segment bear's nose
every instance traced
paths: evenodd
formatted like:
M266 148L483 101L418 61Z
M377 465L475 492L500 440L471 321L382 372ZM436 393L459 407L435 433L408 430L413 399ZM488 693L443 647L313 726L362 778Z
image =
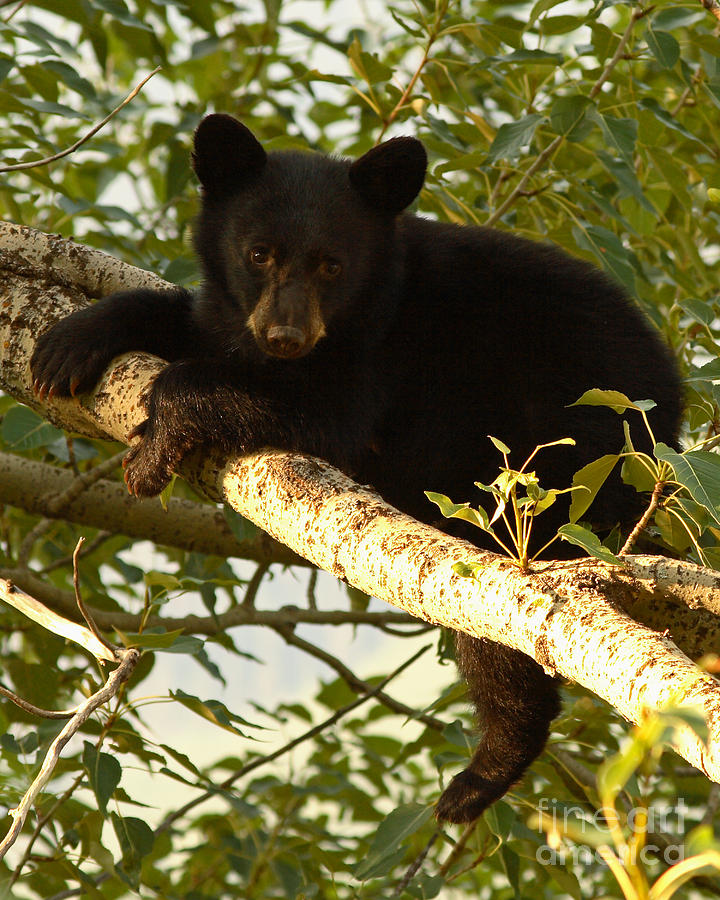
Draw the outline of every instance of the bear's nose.
M305 346L306 340L305 332L298 328L290 326L280 326L276 325L269 328L267 332L267 342L271 353L276 356L290 358L299 355Z

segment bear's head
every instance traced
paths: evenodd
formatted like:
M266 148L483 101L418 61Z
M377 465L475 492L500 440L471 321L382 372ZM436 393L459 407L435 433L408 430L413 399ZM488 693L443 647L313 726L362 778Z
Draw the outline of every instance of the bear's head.
M427 157L421 142L411 137L398 137L377 145L355 161L328 157L319 153L291 150L266 151L249 129L229 115L215 113L204 118L196 130L192 162L204 193L195 243L208 280L199 311L205 322L211 321L216 335L222 332L238 341L241 330L252 335L257 346L267 355L289 360L306 356L328 332L350 327L364 309L367 318L373 305L384 298L398 263L394 249L397 218L418 195L424 180Z

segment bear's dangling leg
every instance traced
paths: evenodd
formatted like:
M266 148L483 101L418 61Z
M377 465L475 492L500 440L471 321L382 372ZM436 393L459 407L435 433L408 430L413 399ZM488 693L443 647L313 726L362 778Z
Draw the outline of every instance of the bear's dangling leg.
M453 779L439 799L436 809L437 819L457 823L470 823L514 784L543 749L549 733L550 724L560 711L560 700L556 683L537 663L525 654L488 640L480 640L461 633L455 633L456 651L459 669L468 683L470 696L476 708L482 732L482 738L467 768Z

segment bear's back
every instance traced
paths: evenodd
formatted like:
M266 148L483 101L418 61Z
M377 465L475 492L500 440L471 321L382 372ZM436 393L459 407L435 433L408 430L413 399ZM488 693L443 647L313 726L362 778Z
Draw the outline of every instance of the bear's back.
M599 269L549 244L537 243L494 229L452 225L408 215L401 218L399 231L404 257L404 274L393 323L381 358L382 380L390 394L383 432L379 441L384 459L396 459L392 474L367 457L365 474L390 501L426 520L432 514L421 492L435 489L459 501L475 499L474 481L490 482L502 461L487 435L498 437L512 449L511 464L518 469L538 444L572 436L578 445L544 451L533 464L546 487L567 488L575 471L603 454L620 452L624 442L621 418L608 408L568 407L592 387L622 391L633 400L653 399L659 406L651 415L656 439L675 443L681 411L679 378L669 352L652 326L618 286ZM617 482L595 504L601 518L612 520L635 514L633 493ZM652 451L639 414L629 420L638 447ZM560 505L556 516L545 517L549 528L562 516Z

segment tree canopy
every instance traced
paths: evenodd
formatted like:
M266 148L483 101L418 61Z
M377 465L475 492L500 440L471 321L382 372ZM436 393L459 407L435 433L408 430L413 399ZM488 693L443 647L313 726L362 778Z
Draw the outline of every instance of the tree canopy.
M711 897L720 894L712 826L719 790L663 746L681 721L702 732L703 723L670 709L630 731L617 714L586 691L570 686L549 749L522 784L470 828L435 830L431 803L468 754L471 724L444 638L351 588L336 587L239 517L214 511L178 479L165 517L127 511L117 473L119 444L69 437L8 396L0 396L0 574L56 609L72 604L74 568L84 603L112 622L129 613L114 639L145 649L129 681L66 748L0 871L5 896L28 898L156 896L166 898L585 897L670 898L687 875L696 876L681 896ZM718 292L720 173L716 123L720 104L720 7L714 2L659 3L447 0L358 5L339 0L250 3L192 0L50 0L0 3L0 218L78 240L182 285L198 283L190 236L198 199L188 160L192 130L207 111L230 111L272 148L297 147L357 156L388 135L414 134L427 146L431 163L418 211L442 219L507 228L592 260L624 284L671 344L687 378L687 416L682 457L667 447L652 460L624 460L627 479L649 492L663 463L678 492L656 509L645 533L658 551L720 568L717 540L720 521ZM0 610L4 686L40 708L62 711L95 691L107 677L76 647L4 605ZM3 832L63 724L2 701ZM193 633L159 630L155 618L191 613L204 623ZM303 670L322 676L322 684L298 695ZM84 511L76 498L101 485ZM404 686L393 677L411 659ZM610 536L607 551L619 551L620 537Z

